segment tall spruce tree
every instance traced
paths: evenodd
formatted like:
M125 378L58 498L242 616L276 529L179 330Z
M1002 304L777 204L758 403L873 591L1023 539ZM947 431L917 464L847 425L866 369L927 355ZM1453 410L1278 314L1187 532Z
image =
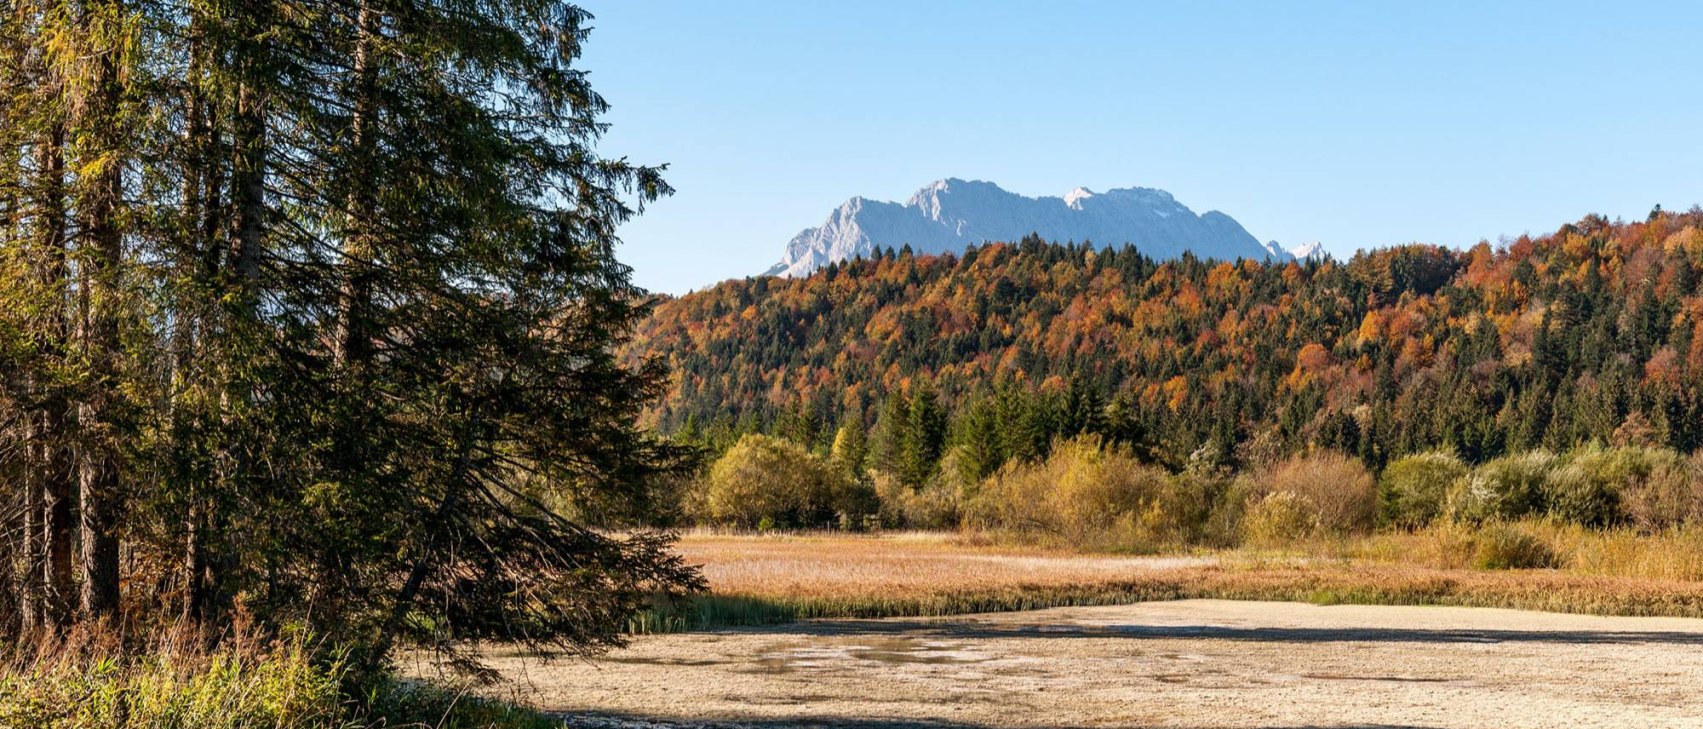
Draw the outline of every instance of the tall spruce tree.
M72 5L19 0L0 19L0 384L0 473L5 473L6 564L0 619L20 628L65 626L73 591L87 620L126 614L131 626L198 620L215 640L240 605L267 626L299 621L381 658L397 640L505 637L587 651L616 643L627 616L653 599L701 588L701 578L669 552L666 533L613 536L587 528L551 508L641 500L645 482L686 465L690 454L636 427L638 409L661 393L664 372L654 361L628 365L614 355L648 308L615 253L617 227L668 189L657 169L597 155L604 105L577 64L590 16L560 1L512 0L481 4L371 0L176 5L148 0L105 0Z
M909 398L909 407L905 417L905 435L900 457L899 474L905 483L913 487L921 486L932 479L945 448L948 418L931 383L923 379Z

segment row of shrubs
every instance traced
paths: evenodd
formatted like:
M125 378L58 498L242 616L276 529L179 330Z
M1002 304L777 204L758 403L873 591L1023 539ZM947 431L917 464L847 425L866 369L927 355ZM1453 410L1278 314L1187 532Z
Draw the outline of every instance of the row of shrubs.
M1418 529L1442 521L1472 525L1542 517L1593 527L1631 526L1656 531L1703 519L1703 459L1656 448L1585 446L1562 455L1536 451L1503 457L1474 467L1447 452L1422 453L1393 461L1378 475L1353 458L1327 450L1297 456L1237 475L1206 467L1174 473L1142 461L1126 448L1089 436L1060 442L1043 461L1010 463L982 481L961 478L949 452L937 479L922 488L906 487L882 472L864 473L782 439L752 434L742 439L686 495L686 515L699 523L748 527L862 527L963 528L1024 534L1090 548L1151 549L1189 545L1275 545L1312 537L1363 533L1377 528Z
M1595 527L1632 525L1654 532L1703 518L1703 455L1688 457L1664 448L1588 446L1559 455L1543 450L1505 456L1471 468L1449 453L1433 452L1404 458L1388 464L1382 477L1385 517L1389 522L1406 527L1421 527L1442 518L1471 523L1547 516L1560 521Z

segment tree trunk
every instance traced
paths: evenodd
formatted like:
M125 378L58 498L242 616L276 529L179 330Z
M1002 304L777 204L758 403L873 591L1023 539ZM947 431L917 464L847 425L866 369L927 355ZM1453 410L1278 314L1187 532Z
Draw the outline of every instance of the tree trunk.
M92 96L81 133L94 140L87 153L103 158L84 161L96 170L84 183L79 202L86 253L82 258L85 267L83 344L92 379L77 409L79 440L79 523L81 554L81 607L85 616L96 621L116 617L119 601L119 538L121 484L114 449L112 394L117 390L121 283L122 232L117 214L123 188L117 114L122 90L117 65L117 43L95 61Z
M377 112L377 41L382 18L369 0L362 1L357 21L358 35L353 67L355 84L351 125L351 154L346 162L352 171L345 211L344 254L345 275L335 336L333 358L339 366L364 359L370 338L366 312L371 294L371 273L375 249L373 238L374 188L371 173L376 145L374 130Z
M79 405L77 415L82 438L79 466L79 529L81 586L80 606L85 617L98 620L115 616L119 601L119 544L118 533L121 494L119 474L103 422L110 409L106 392L97 392ZM87 339L97 348L96 360L111 360L116 343L116 328L101 303L91 303L91 323ZM94 385L97 390L105 390L113 386L105 382ZM111 292L97 292L93 298L97 301ZM110 373L110 363L103 368Z
M239 86L233 133L233 151L235 155L232 182L232 201L234 205L234 230L231 262L234 270L240 303L245 307L252 306L259 274L264 226L266 170L267 162L267 130L264 93L255 87L251 74Z
M184 617L192 623L200 624L209 619L208 606L210 602L211 582L206 554L205 537L206 527L201 495L192 491L189 498L190 505L185 528L185 542L184 565L186 583Z
M201 89L204 71L201 22L198 15L192 17L189 33L189 60L184 92L185 122L181 148L184 154L182 169L182 216L180 221L182 266L193 276L198 275L208 281L216 271L218 256L213 239L200 236L206 214L204 192L210 159L206 150L206 112ZM205 571L204 532L201 523L201 495L195 481L199 475L191 473L188 477L184 522L183 567L184 596L183 615L187 621L198 623L204 619L208 591ZM180 316L173 326L170 354L171 381L174 388L188 388L186 366L196 349L196 332L203 323L190 316ZM180 425L179 392L174 392L169 412L172 462L182 464L187 457L178 436Z
M97 429L107 409L104 395L95 395L80 405L78 411L79 427L84 430L85 440L79 463L79 526L81 587L80 606L85 617L96 620L114 617L119 603L119 547L118 530L121 498L119 474L108 443L87 441L104 439L97 435L91 439L88 430ZM114 341L114 328L97 321L91 339L98 341Z
M381 663L394 645L394 641L426 580L437 566L441 541L450 530L449 523L460 507L460 501L471 477L472 452L475 441L473 435L480 420L474 412L459 439L458 454L454 471L446 481L444 496L423 526L430 531L416 553L409 574L392 605L390 614L382 625L371 655L374 665Z
M66 435L67 420L62 411L48 411L43 427L47 433L42 465L46 485L43 496L44 529L42 544L44 554L45 586L43 609L44 624L61 628L69 624L75 591L74 576L74 472L63 448L59 444ZM56 401L58 407L63 407L63 401Z
M19 620L22 633L29 634L39 630L43 622L45 593L42 546L43 526L43 488L44 474L39 471L38 457L42 437L34 422L25 428L22 439L28 456L24 460L22 478L23 482L22 525L18 554L23 564L20 576L18 600Z
M40 496L34 537L41 561L34 562L41 588L37 607L43 625L58 628L68 624L73 588L73 512L74 474L63 449L69 403L55 391L44 398L36 430L35 456L31 463ZM41 177L39 196L37 242L40 248L38 279L46 296L53 298L43 321L41 347L65 355L70 335L66 277L68 273L65 204L64 127L55 124L38 152L38 170Z

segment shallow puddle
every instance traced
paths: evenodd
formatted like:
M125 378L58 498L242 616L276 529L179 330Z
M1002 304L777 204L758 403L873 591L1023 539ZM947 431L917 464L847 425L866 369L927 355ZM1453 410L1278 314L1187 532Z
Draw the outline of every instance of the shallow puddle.
M703 666L722 665L728 663L728 661L710 659L696 659L665 657L635 656L607 656L597 659L603 662L624 664L666 666Z
M1400 682L1415 683L1447 683L1456 679L1429 677L1379 676L1358 676L1321 673L1313 673L1309 674L1302 674L1301 678L1323 680Z
M835 663L864 662L893 665L900 664L919 664L934 665L979 663L992 660L993 656L983 652L967 650L965 644L899 637L857 641L829 640L803 644L785 644L772 647L760 653L752 663L751 673L783 673L803 669L823 669L833 667Z

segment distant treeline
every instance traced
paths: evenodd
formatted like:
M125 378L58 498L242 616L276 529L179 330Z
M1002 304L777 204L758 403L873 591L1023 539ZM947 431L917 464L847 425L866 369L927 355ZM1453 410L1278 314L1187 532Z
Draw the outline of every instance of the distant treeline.
M672 390L648 415L662 428L721 452L746 432L776 433L825 454L836 437L868 438L875 466L920 484L950 449L973 461L971 477L985 477L1009 459L1034 460L1060 437L1094 434L1178 472L1194 460L1232 467L1323 447L1352 454L1375 469L1401 455L1444 447L1472 463L1539 448L1561 451L1589 442L1660 446L1691 453L1703 443L1703 299L1703 209L1671 214L1656 208L1645 221L1627 223L1591 216L1546 235L1458 249L1414 244L1362 252L1348 260L1277 264L1256 261L1152 260L1135 248L1025 241L972 248L961 255L923 256L888 249L799 279L753 278L658 302L627 354L662 358L674 371Z

